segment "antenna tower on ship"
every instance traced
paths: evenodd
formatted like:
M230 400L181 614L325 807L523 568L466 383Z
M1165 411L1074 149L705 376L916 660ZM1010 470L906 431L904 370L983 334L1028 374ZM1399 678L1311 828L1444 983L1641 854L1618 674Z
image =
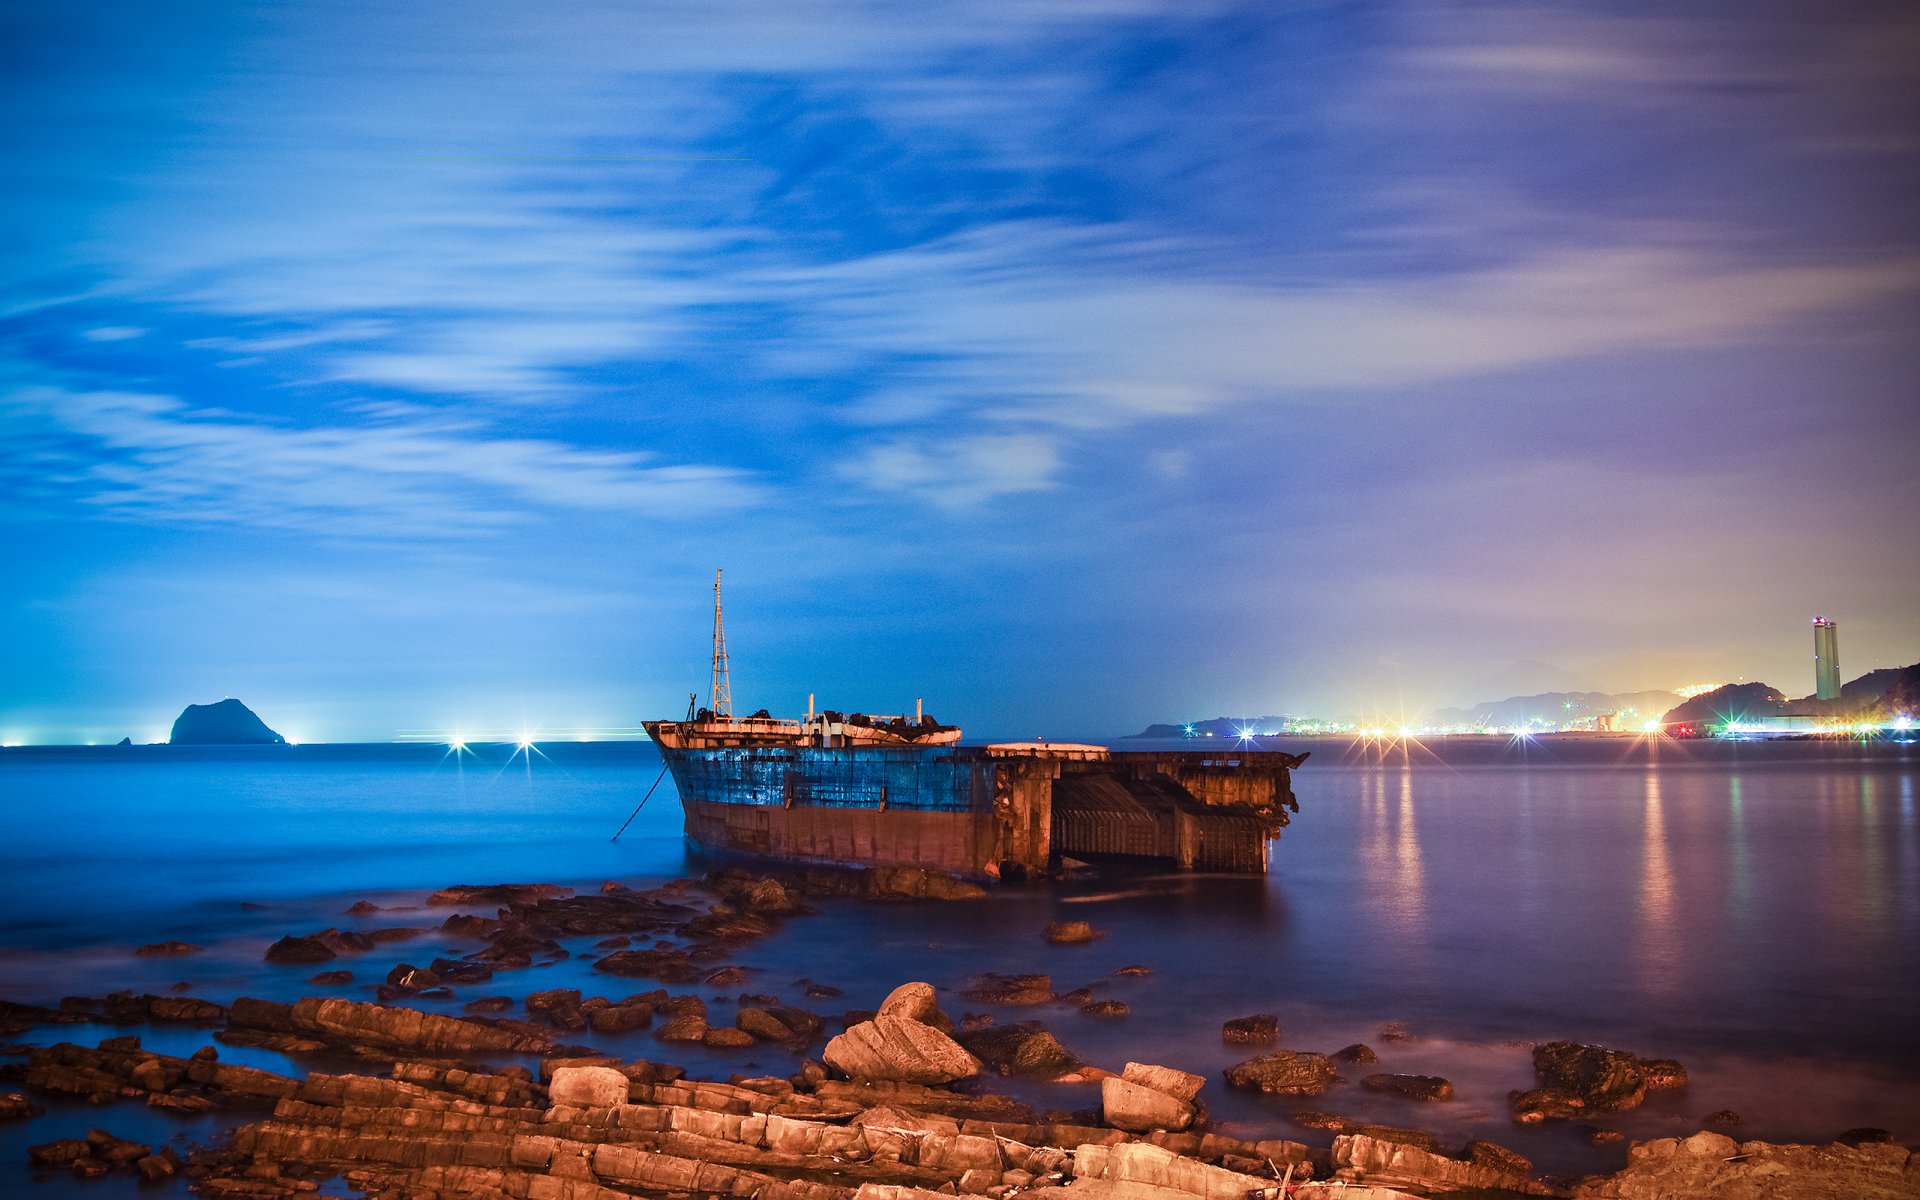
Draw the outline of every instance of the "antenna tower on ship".
M712 664L711 707L716 719L731 720L733 716L729 666L722 620L721 597L721 570L716 568L714 588L714 621L712 641Z

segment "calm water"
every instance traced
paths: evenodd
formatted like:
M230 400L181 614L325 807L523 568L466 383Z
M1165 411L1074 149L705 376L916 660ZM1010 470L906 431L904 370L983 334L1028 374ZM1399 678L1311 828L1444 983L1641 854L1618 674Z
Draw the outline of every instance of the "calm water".
M1044 1018L1069 1046L1102 1065L1139 1057L1215 1074L1206 1094L1217 1116L1244 1134L1303 1136L1284 1120L1301 1103L1226 1094L1216 1072L1244 1056L1218 1043L1219 1021L1259 1010L1281 1015L1286 1046L1327 1050L1361 1039L1382 1050L1383 1069L1447 1074L1460 1098L1423 1107L1344 1087L1312 1106L1453 1135L1489 1135L1557 1169L1602 1169L1622 1154L1582 1146L1563 1129L1518 1130L1505 1117L1505 1092L1530 1083L1527 1042L1566 1036L1683 1060L1694 1084L1609 1123L1640 1137L1690 1132L1714 1109L1740 1111L1749 1136L1820 1141L1862 1123L1920 1136L1920 1031L1913 1019L1920 974L1920 748L1843 743L1737 744L1545 739L1528 745L1463 740L1383 754L1323 741L1294 781L1303 804L1266 880L1129 873L1068 885L1008 889L971 906L829 904L738 957L761 972L751 990L788 994L803 974L844 987L846 1007L871 1007L893 984L918 977L952 989L977 970L1048 971L1061 989L1090 983L1132 1005L1131 1019L1098 1023L1066 1008L1001 1015ZM548 746L529 761L503 747L455 758L434 747L305 747L270 750L0 751L1 997L43 1003L125 987L158 992L181 980L205 997L310 995L309 968L268 966L259 957L274 937L326 926L437 925L445 911L342 916L353 899L407 908L443 884L510 880L639 884L689 873L669 781L617 843L608 840L659 773L659 755L646 743ZM134 1109L59 1105L45 1118L0 1129L0 1190L23 1181L21 1147L100 1124L129 1136L204 1138L211 1129ZM471 995L570 986L619 995L635 989L572 962L500 976ZM345 963L359 978L336 992L359 997L395 963L471 949L430 934ZM705 1073L788 1068L780 1054L708 1055L676 1049L667 1057ZM1039 931L1063 916L1088 919L1109 935L1088 947L1047 947ZM1093 1089L1037 1085L1024 1091L1045 1108L1096 1105ZM207 953L179 960L135 960L131 948L163 938L195 942ZM1389 1047L1377 1035L1386 1021L1403 1021L1421 1040ZM146 1034L148 1045L192 1050L204 1033ZM637 1058L662 1049L641 1032L607 1046ZM111 1030L70 1026L28 1040L97 1039ZM223 1057L299 1071L278 1056L222 1050ZM1156 969L1148 979L1113 979L1116 967L1137 961Z

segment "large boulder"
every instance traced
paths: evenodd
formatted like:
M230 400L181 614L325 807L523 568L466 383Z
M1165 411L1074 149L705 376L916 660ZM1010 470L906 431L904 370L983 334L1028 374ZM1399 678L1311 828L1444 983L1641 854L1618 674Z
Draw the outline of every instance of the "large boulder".
M1228 1085L1237 1088L1284 1095L1318 1095L1330 1089L1340 1078L1331 1059L1325 1054L1282 1050L1229 1067L1224 1074Z
M1145 1133L1158 1130L1181 1131L1189 1127L1195 1118L1193 1105L1165 1093L1130 1082L1121 1077L1109 1076L1101 1080L1102 1117L1112 1127L1134 1133Z
M1194 1101L1204 1081L1204 1077L1162 1066L1129 1062L1119 1077L1108 1076L1101 1080L1103 1117L1110 1126L1130 1132L1143 1133L1158 1130L1181 1131L1195 1123L1197 1112Z
M1625 1111L1641 1105L1647 1091L1685 1087L1687 1076L1684 1067L1670 1059L1644 1059L1636 1055L1600 1046L1561 1041L1537 1046L1532 1057L1542 1087L1512 1094L1509 1101L1516 1122L1533 1123L1548 1119L1563 1119L1589 1112Z
M944 1033L920 1022L893 1015L877 1014L873 1019L852 1025L847 1031L829 1041L822 1055L825 1062L853 1079L928 1084L941 1084L978 1075L981 1063Z
M614 1068L593 1066L571 1066L556 1068L549 1084L549 1097L553 1104L584 1108L604 1108L626 1104L629 1097L629 1080L624 1074Z

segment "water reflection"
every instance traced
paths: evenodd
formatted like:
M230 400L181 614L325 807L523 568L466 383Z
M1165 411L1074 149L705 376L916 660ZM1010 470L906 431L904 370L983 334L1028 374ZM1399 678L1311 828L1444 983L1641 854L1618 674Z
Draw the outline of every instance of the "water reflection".
M1730 890L1730 915L1737 925L1744 927L1753 915L1753 872L1746 820L1743 808L1741 778L1737 773L1728 780L1728 827Z
M1665 826L1659 775L1650 770L1645 777L1644 819L1641 886L1639 896L1642 977L1647 986L1658 991L1669 991L1675 983L1677 940L1674 927L1675 909L1674 886Z
M1395 847L1397 926L1410 940L1424 936L1426 925L1426 900L1423 868L1414 808L1412 771L1409 767L1401 772L1399 792L1398 820Z

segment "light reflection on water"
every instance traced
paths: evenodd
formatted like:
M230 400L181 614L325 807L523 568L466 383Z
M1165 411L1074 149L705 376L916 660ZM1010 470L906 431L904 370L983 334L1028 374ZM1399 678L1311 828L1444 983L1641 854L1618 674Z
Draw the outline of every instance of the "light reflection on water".
M1639 957L1642 978L1649 991L1669 991L1677 984L1674 975L1678 965L1678 945L1674 927L1674 884L1661 801L1660 776L1649 770L1645 775L1644 830L1639 898L1640 936L1643 949Z

